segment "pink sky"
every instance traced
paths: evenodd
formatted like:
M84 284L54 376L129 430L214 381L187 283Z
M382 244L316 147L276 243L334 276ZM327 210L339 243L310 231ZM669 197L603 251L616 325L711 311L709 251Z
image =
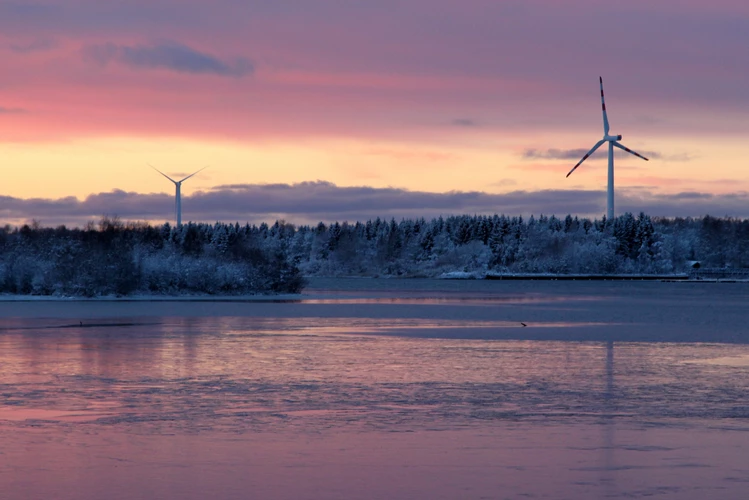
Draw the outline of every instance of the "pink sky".
M749 3L737 1L637 1L604 3L596 1L383 0L378 2L275 0L197 2L166 0L100 3L92 0L0 2L0 149L12 172L1 193L16 200L78 198L119 189L132 193L172 192L144 163L151 162L172 174L212 166L184 190L188 195L228 184L261 184L324 181L343 186L393 187L422 192L478 191L496 195L516 191L568 190L603 191L606 183L604 161L593 160L565 179L577 150L590 148L602 135L597 79L603 75L613 133L622 133L626 146L655 155L649 164L625 157L617 162L617 188L646 189L651 197L696 192L718 196L747 196L749 176L745 171L745 138L749 132ZM25 216L0 205L0 212L13 222ZM726 214L745 216L749 213L727 203ZM679 215L676 205L657 215Z

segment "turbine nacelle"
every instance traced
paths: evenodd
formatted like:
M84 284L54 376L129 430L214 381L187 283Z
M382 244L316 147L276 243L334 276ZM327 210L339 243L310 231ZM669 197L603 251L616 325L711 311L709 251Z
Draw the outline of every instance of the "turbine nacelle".
M622 139L622 135L619 135L611 136L607 134L605 136L604 134L603 140L609 142L613 142L618 141Z

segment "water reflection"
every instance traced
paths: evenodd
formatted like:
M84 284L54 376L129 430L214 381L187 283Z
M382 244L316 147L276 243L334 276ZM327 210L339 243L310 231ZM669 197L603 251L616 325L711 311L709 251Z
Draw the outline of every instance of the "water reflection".
M557 342L470 340L455 338L414 338L389 335L413 330L442 331L508 328L529 330L507 322L479 322L354 319L162 318L148 324L36 330L12 330L0 335L0 362L5 406L80 412L101 402L113 403L130 415L168 416L170 423L197 417L210 420L212 424L232 426L248 408L292 415L294 420L307 411L366 410L352 419L367 424L406 422L415 415L426 420L485 421L506 418L558 418L599 416L604 422L623 416L709 418L742 415L749 409L735 405L738 396L749 388L749 382L735 379L736 365L727 370L717 369L715 364L689 362L698 359L717 359L749 352L746 346L618 343L620 372L628 375L614 387L614 341L608 341L605 345L605 377L596 372L602 344L594 342ZM191 399L200 400L203 414L190 404Z
M614 366L614 344L613 340L606 341L606 354L605 373L606 383L604 395L603 422L602 428L603 436L603 462L601 482L605 486L608 496L614 495L616 488L616 466L615 419Z
M663 478L690 468L694 490L704 497L706 486L727 487L713 471L726 469L741 453L715 428L695 426L695 422L746 422L749 381L745 368L690 361L749 356L749 347L740 345L623 343L605 342L575 342L434 338L439 331L533 330L508 322L382 318L163 318L122 321L114 318L87 328L48 328L54 323L20 319L0 335L0 437L5 445L0 458L0 487L21 499L33 483L36 497L84 498L149 496L203 498L220 493L223 498L242 498L249 489L264 498L310 498L305 492L322 491L320 498L446 498L491 496L498 491L547 497L592 498L664 494ZM749 479L749 473L742 465L729 472L737 480ZM415 330L428 332L429 338L391 335ZM702 447L685 448L686 436L704 441ZM654 422L663 429L655 436L643 427ZM692 495L681 483L678 498L702 498ZM733 444L746 442L747 432L732 435ZM125 479L135 473L143 479L137 485ZM559 326L572 330L586 327L573 324ZM66 497L54 491L80 493Z

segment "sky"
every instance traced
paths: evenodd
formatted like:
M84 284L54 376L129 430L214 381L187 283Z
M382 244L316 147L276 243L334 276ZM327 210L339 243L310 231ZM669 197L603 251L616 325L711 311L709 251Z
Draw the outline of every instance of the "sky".
M566 179L567 172L603 135L597 77L603 76L612 134L623 134L623 144L651 158L649 163L623 153L616 156L617 213L644 211L655 216L749 216L749 176L745 154L749 147L749 4L742 0L680 0L605 2L590 0L252 0L6 1L0 3L0 223L82 224L105 215L158 222L174 219L174 187L147 164L178 177L209 167L183 184L183 220L271 222L279 218L298 223L474 213L603 215L607 177L604 147Z

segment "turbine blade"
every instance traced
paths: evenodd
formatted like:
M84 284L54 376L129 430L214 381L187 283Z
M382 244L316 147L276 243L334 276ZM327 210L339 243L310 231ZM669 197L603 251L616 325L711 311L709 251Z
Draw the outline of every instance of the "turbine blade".
M569 177L579 166L597 150L600 146L604 144L605 140L600 140L602 141L597 142L591 150L586 154L584 156L572 169L567 175L566 177Z
M602 109L603 117L604 135L608 135L610 127L609 124L605 103L603 86L602 77L599 77L600 87L601 93Z
M650 160L646 157L622 145L621 143L617 142L613 142L613 145L629 153L642 159L646 161Z
M168 179L172 182L176 184L176 181L170 177L159 170L155 167L149 163L147 163L150 167Z
M180 183L186 180L195 175L201 171L209 167L207 166L206 166L191 174L179 181L179 183Z

